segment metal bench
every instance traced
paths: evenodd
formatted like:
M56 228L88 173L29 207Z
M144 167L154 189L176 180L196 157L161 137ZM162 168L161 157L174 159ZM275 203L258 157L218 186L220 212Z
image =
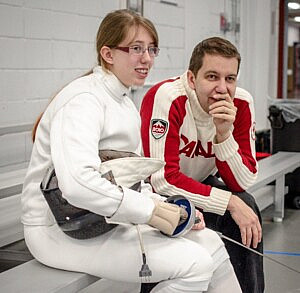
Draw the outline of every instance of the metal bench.
M95 282L99 280L97 277L82 273L60 270L48 267L35 260L32 260L23 264L1 273L0 276L0 291L10 293L44 293L48 292L65 293L72 293L77 292Z
M0 199L3 198L8 197L12 195L18 194L22 192L22 188L27 169L28 168L22 168L20 169L19 169L3 173L0 173Z
M0 173L0 232L0 247L1 247L19 240L23 239L23 226L20 221L21 213L21 195L23 183L27 168L21 168L16 170L3 173Z
M256 183L247 190L250 193L255 197L259 205L260 209L262 209L274 203L274 211L273 220L276 222L281 222L284 217L284 195L286 194L285 181L285 175L293 171L300 166L300 152L279 152L269 157L263 159L258 162L259 167L259 171L258 176ZM267 185L275 181L275 186Z
M56 292L62 293L77 292L100 279L86 274L60 270L48 267L35 260L31 260L6 271L0 273L0 291L5 292L14 293L21 292L25 293ZM21 192L27 168L22 168L17 170L0 173L0 247L6 246L24 238L23 227L21 220ZM21 260L25 260L23 255L18 255L18 251L7 250L14 255L9 255L10 258ZM1 255L7 253L6 249L0 251Z
M12 243L20 240L24 238L23 228L23 224L21 222L21 194L17 194L9 197L4 198L0 198L0 232L1 230L0 237L0 247L5 246Z
M99 278L87 274L65 271L51 268L41 264L35 260L32 260L23 264L6 271L0 274L0 284L1 292L6 292L15 293L20 292L24 293L45 292L57 292L61 293L76 292L97 292L97 282ZM256 182L248 191L261 203L260 208L262 209L274 203L275 204L274 221L282 221L284 214L285 177L285 175L300 166L300 153L292 152L279 152L267 158L263 159L258 162L259 168L259 174ZM267 185L275 181L275 185Z

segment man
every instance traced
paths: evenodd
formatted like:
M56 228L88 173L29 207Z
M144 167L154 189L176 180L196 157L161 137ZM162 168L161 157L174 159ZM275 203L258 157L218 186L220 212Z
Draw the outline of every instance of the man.
M197 207L203 210L207 227L216 230L261 252L263 251L261 221L259 210L252 196L244 191L256 181L257 171L257 162L255 156L254 125L255 127L253 99L247 91L237 87L237 79L241 58L235 46L225 39L214 37L200 42L194 49L190 60L189 69L182 76L164 81L151 88L145 96L141 108L142 126L141 131L145 156L155 157L165 161L165 167L151 176L151 183L157 193L170 196L180 194L192 200ZM226 246L243 292L251 293L264 291L263 261L261 257L246 249L226 241ZM215 175L221 176L221 182Z

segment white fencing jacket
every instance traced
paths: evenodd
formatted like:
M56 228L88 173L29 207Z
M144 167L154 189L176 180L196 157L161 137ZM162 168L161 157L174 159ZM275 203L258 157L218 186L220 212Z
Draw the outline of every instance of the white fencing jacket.
M111 73L104 72L101 67L97 66L90 75L76 79L61 90L49 105L43 115L38 127L29 166L25 180L21 199L22 203L22 222L26 225L52 225L55 220L40 190L40 184L48 167L54 166L62 194L71 204L76 206L110 218L111 222L144 224L148 222L152 214L154 204L151 197L159 198L159 195L153 194L149 185L143 183L141 194L123 186L123 192L115 185L101 177L100 170L101 161L98 155L98 149L109 149L133 152L137 154L141 153L140 130L140 116L135 106L128 96L129 90ZM141 176L147 177L151 171L151 163L145 162ZM154 169L162 164L157 160Z

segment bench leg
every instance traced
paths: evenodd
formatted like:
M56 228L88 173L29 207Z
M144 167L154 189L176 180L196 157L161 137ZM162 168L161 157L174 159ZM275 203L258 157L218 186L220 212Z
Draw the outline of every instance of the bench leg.
M282 221L284 217L284 203L285 183L285 177L283 174L281 177L277 178L275 185L275 196L274 201L275 207L273 219L274 222L282 222Z

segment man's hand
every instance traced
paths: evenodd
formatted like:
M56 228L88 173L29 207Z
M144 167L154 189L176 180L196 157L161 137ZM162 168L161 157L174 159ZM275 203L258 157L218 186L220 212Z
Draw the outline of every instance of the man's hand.
M209 114L212 115L214 124L216 128L216 138L218 143L225 141L229 137L231 128L235 120L237 108L234 106L233 99L229 94L217 94L212 97L217 101L209 106Z
M252 209L237 196L232 195L229 201L227 209L230 212L233 219L239 227L241 233L242 243L248 247L252 244L253 248L257 248L258 243L261 242L262 234L262 229L259 220L257 216Z

